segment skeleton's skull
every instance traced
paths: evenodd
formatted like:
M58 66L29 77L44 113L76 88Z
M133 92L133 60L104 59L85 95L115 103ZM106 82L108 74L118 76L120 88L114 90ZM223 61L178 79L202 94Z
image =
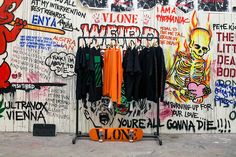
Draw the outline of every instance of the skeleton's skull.
M203 55L207 53L210 49L209 45L211 40L211 36L208 31L202 28L197 28L195 29L191 32L190 39L191 40L189 44L189 46L191 50L191 54L194 58L199 59L200 59L204 56Z

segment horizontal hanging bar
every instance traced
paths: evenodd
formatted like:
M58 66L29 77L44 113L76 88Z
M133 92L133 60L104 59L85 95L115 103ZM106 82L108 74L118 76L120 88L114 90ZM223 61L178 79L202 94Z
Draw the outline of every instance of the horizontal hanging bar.
M92 39L100 38L104 39L109 38L107 39L111 38L114 39L112 38L121 39L132 39L136 38L143 39L159 39L159 37L119 37L113 36L115 37L110 36L98 37L94 37L86 36L84 37L78 37L78 39L85 38L94 38Z

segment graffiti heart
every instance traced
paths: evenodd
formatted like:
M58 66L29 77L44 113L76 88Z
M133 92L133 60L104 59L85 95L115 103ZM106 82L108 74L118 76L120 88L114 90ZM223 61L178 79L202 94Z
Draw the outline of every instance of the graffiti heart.
M204 96L204 90L206 86L202 84L198 85L195 83L190 83L188 86L188 90L192 92L190 93L193 93L197 99L198 98Z

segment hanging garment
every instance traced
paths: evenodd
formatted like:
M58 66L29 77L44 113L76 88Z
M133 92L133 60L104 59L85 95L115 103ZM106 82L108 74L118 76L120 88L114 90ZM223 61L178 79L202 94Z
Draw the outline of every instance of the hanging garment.
M165 60L163 50L159 45L157 48L156 46L156 52L157 64L156 68L157 66L157 80L158 84L157 87L158 91L157 94L157 98L160 98L160 101L163 102L164 100L164 94L166 79L167 75L167 71L165 65Z
M78 100L82 99L86 99L88 89L87 91L88 70L87 67L86 54L90 53L89 52L89 48L87 46L84 48L79 47L77 52L76 55L75 72L76 74L77 72L77 76L76 93L76 99Z
M139 58L137 49L129 47L124 55L123 62L123 71L124 69L123 75L124 79L125 95L128 101L134 100L138 100L139 98L139 87L141 79L141 73L142 73L139 61Z
M162 48L159 46L157 47L152 47L151 46L149 54L148 52L146 57L147 61L147 90L147 100L157 102L160 97L162 102L164 98L164 87L166 79L166 74L167 74L165 66L164 56Z
M116 102L117 104L121 104L121 90L123 78L122 59L121 54L121 50L118 48L107 48L109 49L105 50L104 57L104 65L103 69L104 79L103 95L111 98L112 102Z
M147 98L147 84L148 76L147 63L148 59L147 58L147 54L150 53L150 49L145 47L144 49L140 51L139 56L139 60L141 71L142 71L141 76L139 87L138 86L139 99L143 99Z
M77 73L76 95L77 100L84 99L88 98L87 97L87 93L89 96L88 101L93 102L101 99L102 93L102 66L103 66L101 54L99 48L98 50L94 48L90 48L87 46L84 48L79 47L76 56L75 72Z
M100 100L101 100L102 92L102 74L103 60L101 56L100 49L97 49L94 47L90 49L90 51L89 64L88 69L90 77L89 92L89 97L88 101L93 102Z

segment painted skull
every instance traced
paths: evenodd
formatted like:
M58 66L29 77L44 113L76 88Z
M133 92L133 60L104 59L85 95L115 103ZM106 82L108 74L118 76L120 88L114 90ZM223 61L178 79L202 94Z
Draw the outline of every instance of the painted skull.
M191 50L191 54L194 58L198 59L202 59L203 55L207 53L210 49L210 47L209 45L211 40L211 36L208 31L202 28L197 28L195 29L191 32L190 39L191 40L189 44L189 46Z

